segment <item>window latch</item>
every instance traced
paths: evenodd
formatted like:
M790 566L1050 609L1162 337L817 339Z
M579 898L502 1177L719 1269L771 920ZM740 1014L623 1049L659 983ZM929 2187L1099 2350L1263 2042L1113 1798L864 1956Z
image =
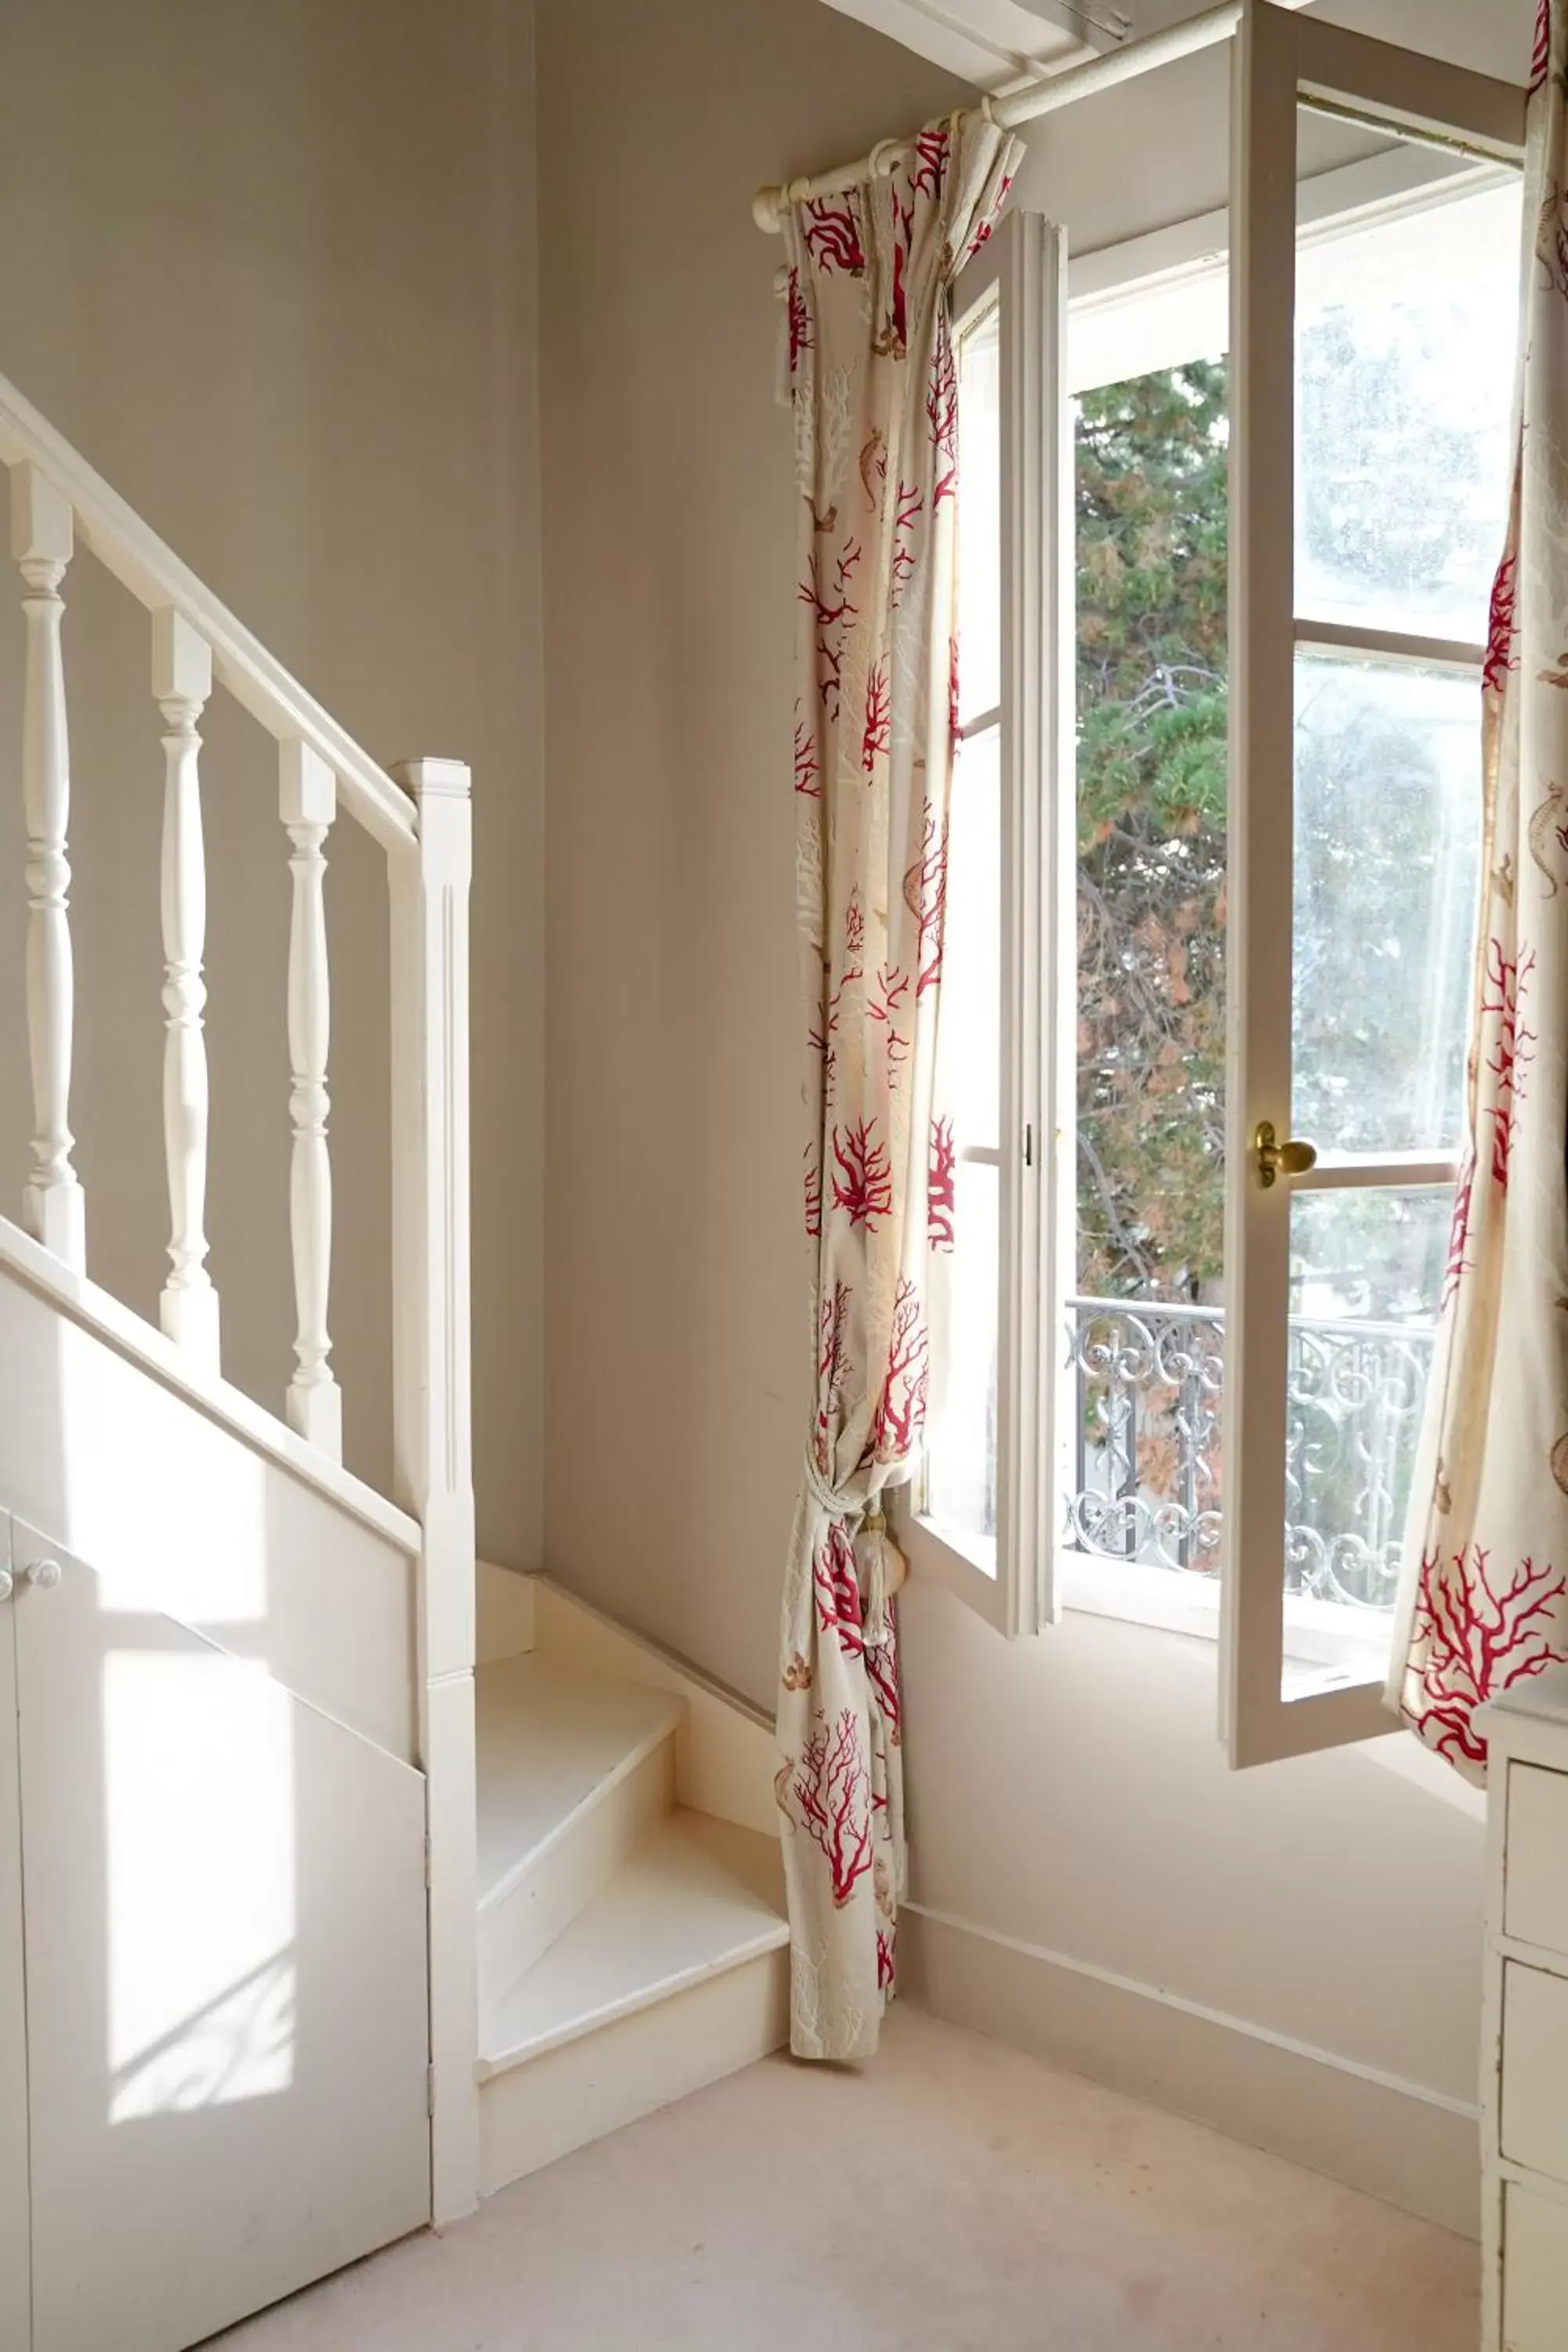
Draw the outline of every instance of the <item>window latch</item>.
M1316 1165L1318 1156L1316 1146L1300 1139L1279 1142L1273 1122L1264 1121L1258 1126L1255 1137L1255 1150L1258 1183L1264 1189L1272 1189L1280 1174L1293 1176L1307 1173Z

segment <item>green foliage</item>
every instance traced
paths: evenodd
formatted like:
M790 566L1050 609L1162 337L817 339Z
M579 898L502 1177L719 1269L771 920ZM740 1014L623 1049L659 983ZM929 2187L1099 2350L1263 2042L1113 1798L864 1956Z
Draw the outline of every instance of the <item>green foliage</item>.
M1218 362L1190 364L1092 393L1081 400L1077 445L1079 766L1079 1286L1083 1295L1221 1301L1223 1261L1226 818L1226 374ZM1343 659L1306 661L1300 672L1296 784L1295 1121L1324 1149L1371 1152L1443 1149L1458 1142L1479 830L1479 712L1470 683ZM1473 560L1467 501L1445 509L1436 488L1481 471L1453 433L1430 436L1424 454L1436 471L1423 502L1410 484L1419 450L1393 464L1394 382L1415 362L1405 348L1356 356L1334 313L1304 341L1306 403L1323 461L1310 466L1304 526L1309 548L1331 562L1385 562L1396 583L1448 578ZM1405 1317L1432 1311L1445 1209L1440 1197L1338 1195L1331 1229L1300 1233L1298 1311ZM1366 407L1358 423L1341 389L1353 376ZM1379 498L1379 468L1398 496Z
M1080 1289L1095 1296L1197 1297L1222 1268L1225 1026L1226 495L1226 368L1201 362L1091 393L1080 404L1077 446L1079 765L1079 1186Z

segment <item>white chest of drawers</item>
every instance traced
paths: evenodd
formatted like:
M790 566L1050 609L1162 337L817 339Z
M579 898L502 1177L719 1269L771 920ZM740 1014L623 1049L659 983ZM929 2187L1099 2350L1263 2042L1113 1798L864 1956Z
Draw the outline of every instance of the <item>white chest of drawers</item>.
M1489 1750L1488 1911L1482 2089L1484 2214L1483 2352L1568 2352L1568 1668L1554 1668L1488 1707L1483 1717Z

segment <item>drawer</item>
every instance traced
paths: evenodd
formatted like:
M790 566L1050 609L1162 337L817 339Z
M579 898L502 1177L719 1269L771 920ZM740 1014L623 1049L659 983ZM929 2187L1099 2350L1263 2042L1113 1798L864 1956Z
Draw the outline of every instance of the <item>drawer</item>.
M1515 1762L1509 1769L1503 1931L1510 1937L1568 1954L1568 1774Z
M1568 1979L1510 1960L1503 1970L1500 2121L1501 2155L1509 2161L1568 2186Z
M1503 2352L1568 2352L1568 2205L1554 2203L1511 2181L1504 2189Z

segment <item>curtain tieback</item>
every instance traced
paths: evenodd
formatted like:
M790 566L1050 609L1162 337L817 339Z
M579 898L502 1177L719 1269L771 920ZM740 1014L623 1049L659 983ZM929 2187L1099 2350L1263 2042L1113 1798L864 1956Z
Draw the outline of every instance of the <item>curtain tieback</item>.
M861 1518L868 1506L864 1501L846 1497L828 1482L820 1470L812 1452L808 1450L805 1456L805 1477L806 1488L816 1504L830 1519L840 1524Z

